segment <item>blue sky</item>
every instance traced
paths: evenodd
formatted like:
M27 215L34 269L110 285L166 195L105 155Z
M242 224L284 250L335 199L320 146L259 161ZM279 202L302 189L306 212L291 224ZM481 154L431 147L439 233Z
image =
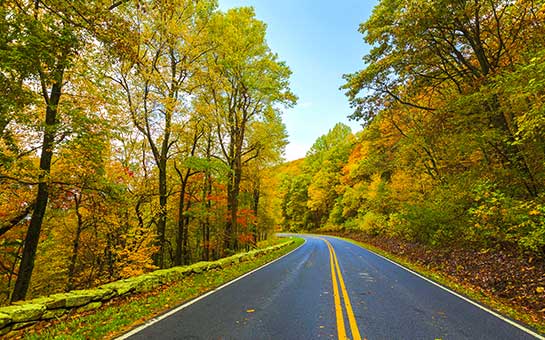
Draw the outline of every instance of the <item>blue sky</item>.
M293 108L285 110L283 117L289 136L289 144L286 149L285 159L292 160L303 157L318 137L327 133L338 121L350 125L354 132L361 129L360 124L356 122L350 122L347 117L351 112L346 96L338 89L344 82L342 78L343 74L355 72L363 67L362 57L370 48L364 44L361 34L357 31L359 24L368 18L376 2L375 0L344 0L336 1L314 0L219 0L220 8L224 10L234 7L251 6L255 8L257 18L267 23L267 41L272 50L279 54L280 60L286 61L292 72L291 89L299 98L298 104Z

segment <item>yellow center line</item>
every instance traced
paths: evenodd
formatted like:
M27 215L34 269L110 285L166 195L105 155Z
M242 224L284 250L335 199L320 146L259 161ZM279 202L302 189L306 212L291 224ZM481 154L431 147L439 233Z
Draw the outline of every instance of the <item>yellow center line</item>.
M327 239L320 238L327 244L330 255L330 261L332 277L337 323L338 334L338 338L342 340L348 339L345 328L344 321L344 317L342 311L342 306L340 300L339 289L337 286L337 274L349 322L353 340L361 340L361 336L357 324L349 297L344 281L337 257L333 247Z
M330 255L330 261L331 273L333 288L336 317L338 336L338 340L343 340L347 339L347 337L344 322L344 317L342 311L341 301L338 289L337 281L336 276L332 250L328 244L328 248Z
M361 340L361 338L355 317L349 297L340 268L337 258L336 254L331 244L330 246L333 253L334 260L337 270L342 293L346 308L350 326L352 334L353 340Z

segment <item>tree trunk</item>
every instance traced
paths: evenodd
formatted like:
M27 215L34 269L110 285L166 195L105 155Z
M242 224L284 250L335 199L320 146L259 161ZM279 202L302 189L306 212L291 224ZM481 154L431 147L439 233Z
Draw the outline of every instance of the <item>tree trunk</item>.
M185 212L186 213L184 217L184 228L185 228L182 241L183 242L182 261L183 264L186 264L190 263L191 259L189 245L189 226L190 218L188 214L187 213L191 207L191 200L188 200L186 205Z
M74 289L75 271L79 249L79 244L81 235L83 228L83 221L82 216L79 210L81 202L82 196L80 193L79 198L77 194L75 196L75 203L76 207L75 207L77 218L77 225L76 234L73 243L71 260L70 261L68 271L68 282L65 290L70 291Z
M175 265L178 266L182 265L183 261L183 244L185 228L185 220L184 216L185 206L185 197L186 193L187 181L185 177L181 175L181 172L176 168L181 180L181 186L179 199L178 212L178 231L176 237L176 246Z
M58 62L55 82L52 86L49 99L46 92L43 94L47 101L43 142L41 147L40 166L40 171L38 189L36 196L35 205L25 239L21 262L11 301L13 302L25 299L29 287L32 274L43 221L48 202L49 194L49 178L53 153L57 120L58 106L62 92L62 86L64 71L64 60Z
M259 179L258 179L253 191L253 211L256 219L255 223L252 228L252 236L253 240L252 241L254 246L257 244L258 238L257 239L258 228L257 224L258 212L260 196L260 183Z
M209 168L205 172L203 189L202 202L205 202L206 208L205 220L202 226L203 232L203 260L208 261L210 260L210 219L209 214L211 210L211 202L209 198L212 194L212 178ZM212 146L211 135L208 135L207 145L206 152L206 157L209 162L211 159L211 150Z
M506 115L502 110L498 96L494 94L489 105L489 110L494 114L491 118L492 125L505 133L507 141L502 142L501 145L502 152L507 159L507 163L506 165L514 169L519 174L528 194L532 197L537 197L540 192L540 187L536 180L532 170L529 165L527 158L524 153L516 142L516 138L513 126L514 122L506 116Z
M165 243L166 237L165 237L167 214L167 187L166 164L166 159L160 162L159 167L159 211L157 225L157 229L159 248L156 259L156 265L163 269L165 265L164 261Z

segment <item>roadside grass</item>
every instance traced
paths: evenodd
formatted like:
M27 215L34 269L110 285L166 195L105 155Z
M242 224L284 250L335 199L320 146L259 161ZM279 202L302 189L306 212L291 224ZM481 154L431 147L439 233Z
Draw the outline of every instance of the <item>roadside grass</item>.
M539 319L524 310L518 309L495 297L488 295L477 287L458 283L448 275L419 264L410 261L406 258L400 257L385 251L371 244L343 237L330 235L365 248L405 267L447 288L497 312L502 315L525 325L537 332L541 334L545 334L545 324L542 324Z
M144 323L150 319L220 286L277 258L295 249L305 242L303 238L292 238L295 242L274 252L260 256L250 261L241 262L222 269L216 269L206 272L189 276L177 282L162 286L155 291L112 300L96 310L82 313L74 313L60 319L38 325L21 331L17 334L9 334L18 339L112 339Z

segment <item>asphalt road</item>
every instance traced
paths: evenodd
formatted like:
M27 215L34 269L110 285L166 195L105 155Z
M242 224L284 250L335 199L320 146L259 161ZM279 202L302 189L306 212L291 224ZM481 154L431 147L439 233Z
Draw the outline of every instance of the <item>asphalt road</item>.
M308 339L332 338L369 339L527 339L544 338L527 332L430 282L356 245L335 238L325 237L302 236L307 240L305 244L285 257L219 290L148 326L129 336L129 339Z

